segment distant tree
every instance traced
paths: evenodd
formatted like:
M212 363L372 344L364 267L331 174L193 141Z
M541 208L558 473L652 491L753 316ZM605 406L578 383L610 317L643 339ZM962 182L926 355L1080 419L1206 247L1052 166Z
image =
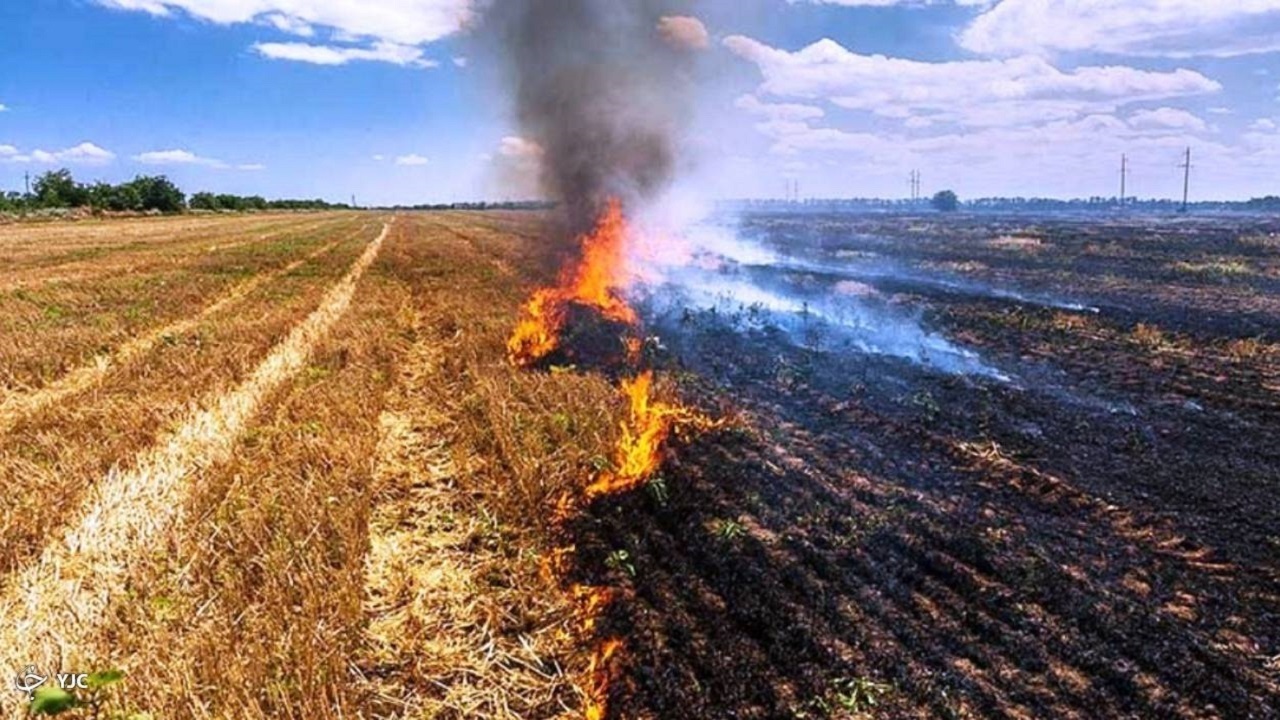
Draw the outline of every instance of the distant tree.
M218 197L209 192L200 192L192 195L189 201L189 207L193 210L202 210L215 211L221 208Z
M933 208L941 212L954 212L958 210L959 206L959 201L956 193L950 190L943 190L935 194L931 200L931 204Z
M142 201L137 189L128 184L116 185L100 182L88 188L89 204L100 210L121 211L136 211L142 209Z
M231 194L219 194L217 197L217 202L220 209L234 211L241 211L245 209L244 198Z
M141 208L145 210L157 210L161 212L171 213L183 211L186 206L186 198L184 193L165 176L139 176L126 185L136 191L141 200Z
M0 193L0 212L18 212L26 210L28 203L26 197L21 193L11 191Z
M89 204L89 194L88 189L76 182L70 171L65 168L47 172L36 178L33 186L36 203L43 207L81 207Z

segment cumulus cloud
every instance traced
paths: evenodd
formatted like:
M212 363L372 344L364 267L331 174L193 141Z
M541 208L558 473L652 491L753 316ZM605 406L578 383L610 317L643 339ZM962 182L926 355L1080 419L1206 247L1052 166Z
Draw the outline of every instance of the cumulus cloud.
M256 171L265 169L265 165L257 163L247 163L232 165L222 160L203 156L184 149L171 149L144 152L133 156L134 160L142 164L159 166L198 166L219 169L234 169L244 171Z
M825 116L825 111L818 106L792 103L767 103L762 101L754 95L747 94L740 97L735 101L735 106L751 114L773 120L782 120L799 121L817 119Z
M385 62L397 65L417 67L435 67L439 63L424 58L423 50L415 46L383 42L378 42L369 47L359 47L336 45L322 45L296 42L276 43L255 43L254 50L264 57L280 60L289 60L321 65L337 66L356 61L368 61Z
M1124 55L1178 57L1205 56L1227 57L1280 50L1280 0L1063 0L1051 3L1045 0L1003 0L974 20L960 35L960 44L972 51L989 54L1012 55L1058 50L1103 52Z
M1184 110L1166 107L1162 107L1154 110L1145 110L1134 113L1129 118L1130 125L1136 128L1172 129L1202 132L1209 128L1204 120L1193 114Z
M170 17L182 14L221 25L240 24L267 25L287 35L311 39L322 28L334 44L313 44L297 42L259 42L253 47L264 57L326 65L342 65L355 60L387 62L403 66L428 67L437 64L423 59L421 46L456 33L477 17L478 0L96 0L98 4L121 10L145 12L156 16Z
M11 145L0 145L0 161L21 164L32 164L102 165L111 162L116 157L113 153L90 142L83 142L78 145L58 151L49 151L37 149L25 153Z
M287 34L303 37L312 37L316 34L314 29L309 23L292 16L278 13L275 13L265 16L264 21L278 30Z
M8 110L7 106L2 103L0 103L0 112L4 112Z
M543 157L544 149L537 143L518 136L506 136L501 139L499 146L499 154L504 157L537 159Z
M134 156L134 160L143 164L164 166L191 165L205 166L219 169L228 167L226 163L220 160L204 157L184 149L170 149L144 152Z
M660 19L657 28L660 35L672 46L693 50L706 50L710 45L710 37L706 27L699 18L688 16L665 16Z
M764 79L760 91L774 96L828 101L846 109L865 111L889 118L925 117L931 122L950 122L966 125L1021 125L1029 122L1070 119L1090 114L1111 112L1125 104L1220 92L1221 84L1186 68L1163 73L1122 66L1079 67L1068 71L1060 70L1042 58L1029 55L1009 59L930 62L855 53L827 38L792 53L743 36L731 36L723 42L733 53L757 65Z
M536 142L519 136L507 136L500 139L496 152L483 155L480 160L488 164L488 182L493 186L493 190L509 197L531 198L540 196L541 190L539 180L543 167L544 148Z
M102 5L124 10L142 11L159 16L171 16L179 12L217 24L231 24L267 21L283 31L299 35L309 34L312 28L321 27L340 32L352 37L371 38L398 44L416 45L431 42L455 33L474 18L476 11L474 0L284 0L95 0Z
M395 164L401 166L424 166L430 163L428 158L415 153L412 153L400 156L395 159Z

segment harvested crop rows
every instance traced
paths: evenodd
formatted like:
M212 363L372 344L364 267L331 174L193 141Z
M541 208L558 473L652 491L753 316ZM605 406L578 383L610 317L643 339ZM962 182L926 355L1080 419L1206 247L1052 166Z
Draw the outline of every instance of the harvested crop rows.
M774 327L747 332L736 314L694 311L652 316L641 351L657 380L654 400L711 420L670 439L657 469L616 494L591 495L592 483L623 472L629 383L584 362L520 368L509 356L511 332L534 290L547 287L576 248L537 213L337 213L56 224L0 229L15 262L0 277L0 669L123 670L107 709L170 718L592 718L864 717L1272 717L1280 694L1280 595L1277 591L1275 321L1249 314L1267 298L1178 269L1177 287L1144 273L1144 261L1172 269L1158 243L1125 246L1127 269L1098 289L1076 276L1104 243L1054 248L1050 229L1036 245L990 244L986 227L944 242L849 231L849 247L815 241L815 252L908 255L915 268L966 268L977 282L1053 277L1061 293L1092 291L1100 311L1072 311L903 276L857 284L917 312L932 328L1018 375L1019 382L947 374L904 359L796 345ZM1167 299L1141 310L1127 300L1140 284L1146 294L1189 292L1198 301L1178 313ZM1274 283L1275 258L1269 246L1249 256L1260 284ZM23 716L13 693L0 693L0 718ZM761 217L762 233L791 220Z
M28 283L3 298L14 307L35 306L6 327L9 381L0 400L0 470L6 490L0 511L0 643L4 666L114 668L127 673L114 707L172 717L388 717L431 711L456 716L550 717L581 704L587 658L570 629L571 607L542 576L527 512L588 471L590 461L613 439L611 390L586 378L514 378L501 349L526 283L511 268L547 265L537 249L496 229L516 219L441 216L396 218L349 214L226 221L225 234L212 222L169 240L119 221L119 230L165 256L153 264L142 249L134 273ZM89 246L104 263L120 251ZM37 255L30 267L57 267ZM43 322L56 302L59 322ZM508 481L521 489L508 499ZM34 235L58 236L43 226Z

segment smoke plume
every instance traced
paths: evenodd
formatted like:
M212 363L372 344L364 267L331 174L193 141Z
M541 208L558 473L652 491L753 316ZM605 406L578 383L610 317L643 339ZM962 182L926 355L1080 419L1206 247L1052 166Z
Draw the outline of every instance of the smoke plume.
M516 117L525 136L543 149L540 183L545 194L564 203L572 230L581 231L592 225L608 198L617 197L629 207L657 197L670 183L676 163L678 139L688 113L689 67L694 50L686 43L673 43L663 0L494 0L486 16L514 92Z

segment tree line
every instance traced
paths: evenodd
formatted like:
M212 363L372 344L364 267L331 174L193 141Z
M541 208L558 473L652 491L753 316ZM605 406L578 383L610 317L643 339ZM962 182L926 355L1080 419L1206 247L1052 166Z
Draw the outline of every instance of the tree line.
M35 178L29 193L8 192L0 194L0 212L24 212L43 209L88 208L97 211L178 213L186 210L225 211L343 209L349 209L350 205L329 203L320 199L302 200L288 199L268 200L260 196L243 196L205 192L194 193L190 198L167 177L140 175L127 182L116 184L101 182L86 184L78 182L67 168L47 172Z

